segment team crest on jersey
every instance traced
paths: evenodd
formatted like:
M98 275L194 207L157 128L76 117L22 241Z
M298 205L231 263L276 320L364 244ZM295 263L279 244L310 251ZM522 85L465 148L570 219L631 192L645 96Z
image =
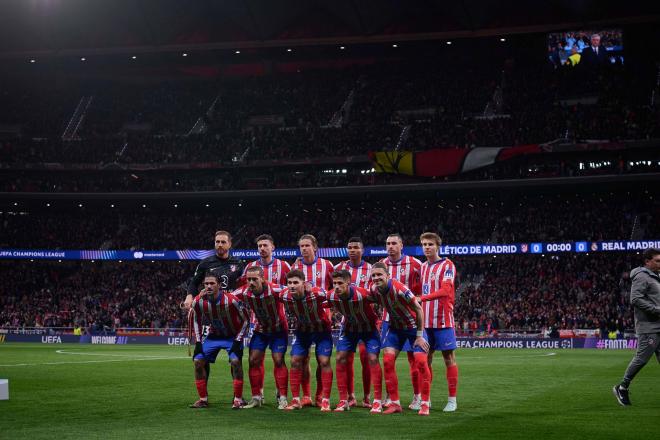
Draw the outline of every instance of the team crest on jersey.
M444 278L445 279L449 279L453 278L454 274L453 270L450 268L449 268L445 271Z
M399 271L402 275L403 274L405 273L405 268L401 267Z
M316 273L316 277L320 277L321 274L320 271L317 271Z
M526 243L522 243L524 244L521 244L521 252L526 253L528 252L528 245Z
M367 275L364 274L360 275L360 279L362 282L365 278L366 280L366 276Z

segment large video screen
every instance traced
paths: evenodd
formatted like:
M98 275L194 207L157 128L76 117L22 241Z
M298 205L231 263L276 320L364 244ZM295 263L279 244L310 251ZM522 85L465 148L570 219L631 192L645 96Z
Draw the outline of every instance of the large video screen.
M551 63L557 66L578 66L595 67L608 64L624 63L623 36L621 29L609 29L601 30L593 29L591 30L582 30L553 33L548 34L548 55Z

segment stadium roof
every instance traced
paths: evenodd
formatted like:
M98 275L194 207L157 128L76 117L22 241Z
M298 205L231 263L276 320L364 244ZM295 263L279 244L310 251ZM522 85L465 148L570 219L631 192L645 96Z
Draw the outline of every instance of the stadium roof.
M193 0L3 0L0 18L0 57L80 55L86 54L160 52L191 50L231 49L307 45L342 44L433 39L534 32L583 26L619 25L657 21L660 16L660 2L640 2L581 0L547 0L542 2L479 0L464 1L424 0Z

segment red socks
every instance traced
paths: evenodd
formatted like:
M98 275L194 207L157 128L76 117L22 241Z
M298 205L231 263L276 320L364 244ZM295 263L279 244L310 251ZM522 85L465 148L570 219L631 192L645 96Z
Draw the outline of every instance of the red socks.
M449 397L456 397L457 392L458 376L458 366L455 364L446 368L446 376L448 385L448 389Z
M255 368L249 368L249 377L252 396L256 396L260 395L261 389L262 388L261 383L261 370L260 366Z
M364 344L359 344L359 355L362 368L362 378L364 398L365 397L369 396L371 385L371 375L369 363L368 358L368 354L366 348Z
M348 365L344 363L337 362L336 365L337 381L337 385L339 393L339 400L348 400L347 375Z
M373 384L374 392L373 400L382 400L382 370L380 364L377 361L374 365L369 365L370 379L370 383ZM369 390L365 391L365 396L367 396Z
M292 398L300 398L300 386L302 381L303 371L299 369L290 368L290 382L291 386ZM303 394L304 392L304 384L303 386ZM308 395L307 393L303 395Z
M419 377L419 385L421 397L421 400L427 402L430 398L430 374L428 364L428 355L425 353L420 353L418 352L413 354L416 361Z
M308 358L303 362L302 371L302 377L301 381L302 387L302 392L303 396L311 396L311 373L309 365L309 360Z
M237 398L242 398L243 392L243 387L244 383L243 379L234 379L233 382L234 397Z
M323 392L323 385L322 381L323 381L321 369L317 364L316 371L316 386L315 399L317 400L322 396Z
M392 401L399 401L398 379L396 375L395 363L396 359L394 353L384 353L383 356L385 381L386 389Z
M288 392L288 371L286 365L281 367L274 367L274 373L276 386L278 390L280 396L286 397ZM263 381L262 383L262 389L263 387Z
M419 375L418 367L417 367L415 359L415 354L417 353L411 352L407 352L407 356L410 368L410 375L413 388L414 395L420 394Z
M333 378L333 373L331 368L329 371L321 371L322 398L326 399L330 398L331 391Z
M347 353L346 375L346 379L348 394L353 396L354 392L354 361L355 353L351 352Z
M208 396L207 391L207 383L205 379L201 379L199 380L195 380L195 383L199 397L203 399L207 399Z

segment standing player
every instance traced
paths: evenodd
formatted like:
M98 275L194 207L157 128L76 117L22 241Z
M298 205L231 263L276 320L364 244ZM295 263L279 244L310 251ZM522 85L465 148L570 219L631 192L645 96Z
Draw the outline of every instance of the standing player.
M379 361L380 343L377 327L378 318L368 298L370 294L368 290L351 284L351 273L345 270L340 270L333 273L333 289L328 294L328 301L333 308L343 316L341 333L337 343L337 356L336 360L337 378L337 383L340 399L335 411L342 412L350 409L346 369L348 360L352 359L359 342L363 342L368 352L368 367L374 387L374 398L371 413L382 413L382 372Z
M362 259L364 251L364 245L360 237L352 237L348 240L347 249L349 260L338 263L334 268L335 272L339 270L347 270L351 275L351 283L361 288L368 289L370 285L370 273L371 265ZM359 343L358 346L362 371L363 395L362 407L371 407L369 396L371 386L370 379L371 375L370 371L367 351L364 343ZM349 398L349 406L356 406L356 401L354 391L354 351L348 353L347 362L347 378Z
M373 264L371 273L373 285L370 299L377 302L388 311L390 320L388 328L381 333L381 345L384 352L383 361L386 387L392 401L383 414L389 414L403 412L399 400L398 381L395 368L397 356L407 341L414 350L414 356L420 379L421 403L418 415L429 416L430 376L427 353L430 346L424 336L424 316L422 308L416 296L403 284L390 278L387 267L383 262Z
M210 272L204 277L204 289L192 302L190 317L189 335L195 346L193 358L195 375L195 382L199 397L198 401L189 406L193 408L208 408L207 377L207 363L214 363L219 351L223 349L227 350L231 366L234 394L233 409L238 409L242 406L243 374L241 362L243 351L243 336L247 328L248 320L241 302L230 293L221 291L220 287L222 280L217 274ZM210 325L207 337L202 342L203 324Z
M316 345L315 349L317 362L321 371L321 384L317 384L321 389L321 411L331 411L329 398L331 391L333 374L330 359L333 344L331 330L331 321L325 291L318 287L311 287L305 284L305 276L302 271L295 269L287 274L287 287L282 293L281 298L284 304L286 312L296 320L296 328L292 345L290 379L292 395L292 403L285 409L290 410L300 409L302 405L300 398L300 387L302 380L304 359L309 356L309 350L312 343Z
M402 236L398 233L391 233L386 240L386 248L388 255L385 259L381 260L387 267L391 278L400 282L405 285L418 297L421 293L421 286L420 282L421 268L421 263L418 259L403 254L403 245ZM413 410L419 410L421 402L419 379L414 353L414 348L409 344L404 344L403 351L406 351L410 369L410 375L414 393L412 401L408 407ZM387 331L388 321L387 312L384 310L383 323L383 330ZM389 405L389 399L386 399L385 406Z
M422 306L424 310L424 325L430 347L428 361L432 379L432 368L433 352L441 351L446 368L446 376L448 387L448 402L443 411L452 412L457 409L456 397L458 380L458 367L456 363L454 350L457 349L453 313L455 298L455 291L454 282L456 270L452 260L438 256L441 243L441 238L436 233L426 232L420 235L420 240L426 260L422 265L421 273L422 289Z
M317 256L318 248L318 242L315 236L308 234L304 234L299 238L298 242L301 258L294 263L292 269L301 270L305 276L305 280L313 286L318 287L326 291L332 289L332 273L334 268L331 262ZM309 398L311 390L310 386L311 376L309 357L304 360L302 385L303 391L303 398L302 402L303 406L311 406L313 401ZM321 400L321 369L317 364L316 373L317 386L314 401L317 406L320 406Z
M273 257L273 253L275 249L274 241L271 235L266 234L262 234L255 239L260 258L248 264L244 273L240 284L246 284L246 278L247 270L253 267L261 267L263 270L263 276L266 282L270 282L276 285L282 286L286 286L286 275L291 269L290 265L285 261ZM261 383L263 383L265 378L265 367L264 369L263 361L259 369L261 376ZM255 316L251 316L251 325L256 325ZM263 403L263 392L260 399ZM279 400L279 390L277 399Z
M264 277L265 281L270 282L276 285L286 286L286 274L291 270L291 266L285 261L273 257L273 253L275 249L274 241L271 235L266 234L262 234L255 239L260 258L248 264L244 273L244 276L249 268L257 266L263 268Z
M280 299L282 288L264 280L264 272L261 267L256 265L246 269L246 277L247 285L233 293L237 298L245 303L251 311L255 324L249 347L249 374L252 396L251 402L242 408L251 408L262 405L263 399L262 393L264 381L263 366L266 347L270 348L274 365L274 373L275 381L278 392L278 409L283 409L287 407L288 372L284 359L288 341L288 331L287 322L283 306Z

